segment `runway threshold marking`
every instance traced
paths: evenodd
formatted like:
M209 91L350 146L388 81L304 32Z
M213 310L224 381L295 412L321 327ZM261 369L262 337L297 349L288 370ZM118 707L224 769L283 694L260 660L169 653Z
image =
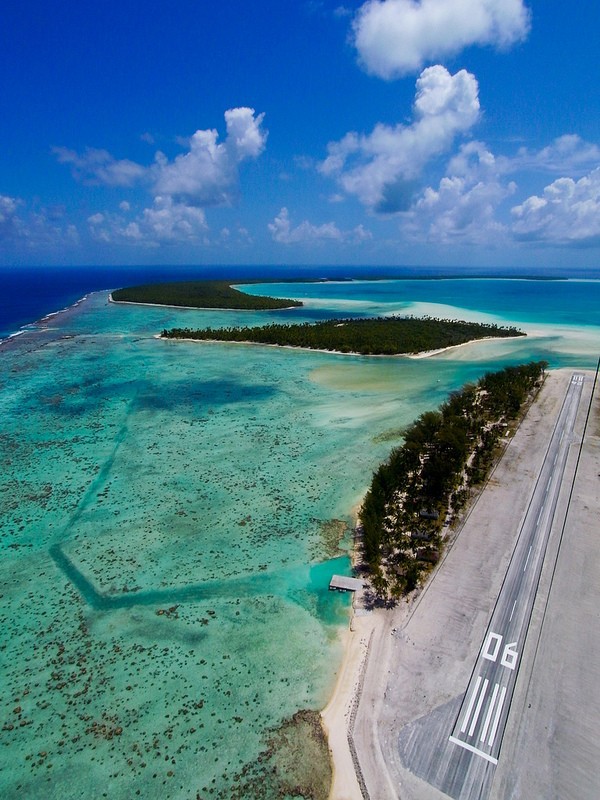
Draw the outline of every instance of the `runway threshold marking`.
M496 765L498 764L498 760L484 752L473 746L461 740L454 737L455 736L450 736L448 740L471 752Z
M461 726L461 733L465 733L471 713L477 696L479 692L479 688L482 680L481 676L478 676L475 687L471 696L463 722Z
M496 710L493 724L489 739L487 744L491 747L493 746L496 735L498 728L500 717L506 696L507 691L507 687L503 686L501 690L500 696Z

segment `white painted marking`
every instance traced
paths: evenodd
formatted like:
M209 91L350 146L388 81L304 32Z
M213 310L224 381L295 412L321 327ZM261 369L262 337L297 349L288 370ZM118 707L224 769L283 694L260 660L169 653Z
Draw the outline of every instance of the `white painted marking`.
M550 488L551 482L549 481L546 487L545 492L546 496L548 493Z
M479 689L482 680L481 676L478 676L477 681L469 702L465 716L460 730L463 734L466 730L473 706L475 702Z
M451 735L448 740L471 752L475 754L496 765L499 763L497 759L459 739L458 739Z
M512 608L509 620L509 622L512 621L517 602L517 600L515 600Z
M484 699L487 691L487 687L489 683L489 679L485 679L483 685L475 710L468 733L469 738L473 735L479 716Z
M523 572L524 571L526 571L531 553L532 549L532 546L530 546L525 564ZM539 519L538 517L538 521L539 523Z
M485 659L494 662L496 661L501 645L503 637L500 635L490 631L486 638L482 647L481 655ZM490 653L490 648L493 642L493 651Z
M498 693L500 686L496 683L494 686L494 688L492 696L487 712L484 722L480 738L480 741L485 742L492 716Z
M502 687L498 704L496 710L492 727L488 741L490 747L493 745L496 735L503 706L505 700L506 692L507 691L506 687Z
M505 645L504 652L501 661L501 665L513 670L515 669L519 653L514 649L517 645L517 641Z

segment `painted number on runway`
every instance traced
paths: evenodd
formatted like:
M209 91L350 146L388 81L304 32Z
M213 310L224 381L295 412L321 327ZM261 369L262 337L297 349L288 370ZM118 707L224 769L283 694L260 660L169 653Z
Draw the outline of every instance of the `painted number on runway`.
M493 632L489 632L485 640L482 648L481 655L484 659L494 662L496 662L502 649L502 653L500 660L501 665L514 671L517 661L518 653L515 649L517 642L508 643L502 648L503 637Z

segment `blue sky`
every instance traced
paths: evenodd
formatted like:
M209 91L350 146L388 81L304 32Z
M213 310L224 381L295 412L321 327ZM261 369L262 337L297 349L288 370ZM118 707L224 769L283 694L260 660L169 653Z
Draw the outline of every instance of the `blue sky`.
M170 2L25 2L6 5L0 24L0 264L299 264L598 267L600 257L600 69L596 53L600 6L591 0L570 4L553 0L371 0L365 3L292 0L174 0Z

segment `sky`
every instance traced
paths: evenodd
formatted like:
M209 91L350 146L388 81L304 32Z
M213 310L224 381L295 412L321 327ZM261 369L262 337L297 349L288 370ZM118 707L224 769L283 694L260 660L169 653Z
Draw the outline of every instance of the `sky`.
M353 2L305 0L179 0L22 2L5 4L0 25L0 264L125 264L428 265L598 268L600 261L600 69L597 53L600 4L589 0L372 0Z

